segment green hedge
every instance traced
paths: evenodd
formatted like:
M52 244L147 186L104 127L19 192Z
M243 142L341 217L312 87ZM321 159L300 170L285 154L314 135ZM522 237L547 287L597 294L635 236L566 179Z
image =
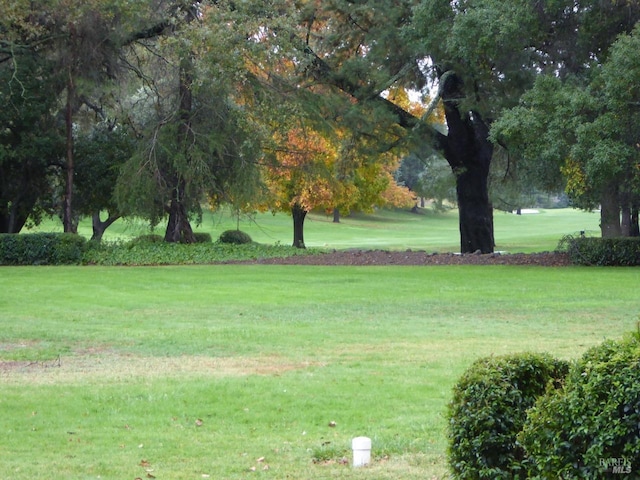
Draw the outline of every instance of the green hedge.
M194 236L196 243L211 243L212 241L212 237L210 233L204 232L194 232Z
M530 478L543 479L551 478L574 479L640 478L640 341L637 335L619 342L609 341L591 349L571 369L563 388L541 397L530 413L519 439L530 457Z
M220 235L219 240L221 243L234 244L247 244L252 242L251 237L246 233L239 230L227 230Z
M610 238L588 237L579 237L567 236L561 240L558 249L568 253L573 264L581 265L610 266L636 266L640 265L640 237L624 237Z
M516 438L526 419L526 412L545 391L549 384L558 384L568 371L568 363L546 355L525 353L500 357L491 357L478 360L464 373L454 388L453 397L448 410L448 458L454 477L460 479L504 479L525 478L526 456L524 449L517 443Z
M38 233L34 234L0 234L0 265L47 265L80 264L83 258L84 251L87 243L85 238L78 235L61 233Z

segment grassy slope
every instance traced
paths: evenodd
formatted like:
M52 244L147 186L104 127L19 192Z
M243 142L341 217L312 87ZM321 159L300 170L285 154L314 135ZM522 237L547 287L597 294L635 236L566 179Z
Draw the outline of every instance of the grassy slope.
M381 249L420 249L444 252L459 251L459 239L457 210L439 214L426 209L418 215L403 211L381 211L371 215L356 215L342 219L341 224L334 224L331 217L317 214L310 214L305 223L305 238L307 246L340 249L350 248ZM541 210L539 214L515 215L495 211L496 249L514 252L550 251L555 249L560 238L566 235L586 231L594 235L598 234L599 215L570 209L556 210ZM253 221L242 219L239 225L240 229L250 234L254 240L261 243L290 245L292 240L291 218L286 215L258 214ZM195 230L210 233L215 240L224 230L237 228L236 220L225 211L215 213L205 212L202 224ZM149 232L144 222L120 221L108 229L105 240L122 238L126 239ZM60 230L59 222L47 221L38 229L47 231ZM90 222L84 221L80 226L80 233L90 238L91 232ZM156 231L163 234L163 229L160 225Z
M565 358L574 358L589 346L633 328L637 315L638 269L488 267L367 267L198 266L141 268L70 267L8 268L0 269L0 362L20 362L0 371L0 467L3 479L60 478L144 479L149 473L157 478L185 479L208 478L420 479L446 477L443 413L454 381L477 356L529 350L546 351ZM364 434L373 438L375 465L360 472L334 461L348 454L350 438ZM314 456L331 460L321 464L311 463Z

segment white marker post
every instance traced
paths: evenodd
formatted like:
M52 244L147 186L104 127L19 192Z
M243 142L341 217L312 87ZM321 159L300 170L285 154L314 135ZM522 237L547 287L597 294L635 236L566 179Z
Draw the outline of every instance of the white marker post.
M357 437L352 440L353 460L353 467L361 467L369 464L371 460L371 439L367 437Z

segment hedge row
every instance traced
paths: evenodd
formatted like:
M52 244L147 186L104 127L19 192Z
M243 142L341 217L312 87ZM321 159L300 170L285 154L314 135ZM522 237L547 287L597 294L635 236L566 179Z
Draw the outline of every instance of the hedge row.
M560 242L558 249L569 254L572 263L579 265L610 266L636 266L640 265L640 237L624 237L610 238L588 237L580 237L566 236Z
M78 264L82 262L84 250L87 242L85 238L74 234L54 233L37 233L35 234L0 234L0 265L51 265Z
M565 479L640 478L640 333L621 341L609 341L591 349L578 361L571 365L545 356L527 354L478 360L463 376L454 389L454 397L449 408L449 461L454 477L458 479Z

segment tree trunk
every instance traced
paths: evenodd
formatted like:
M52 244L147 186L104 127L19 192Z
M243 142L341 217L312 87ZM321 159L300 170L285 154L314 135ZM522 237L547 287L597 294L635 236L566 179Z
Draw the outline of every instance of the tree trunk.
M179 120L177 139L179 147L183 152L188 164L190 155L190 144L192 140L191 122L192 118L193 100L192 88L193 80L193 63L192 54L188 53L181 60L179 70L179 108L178 112ZM189 217L185 202L185 194L187 187L185 180L178 171L175 176L172 197L168 208L169 216L165 237L166 242L179 243L195 243L195 238L189 221ZM195 12L191 9L189 22L195 18Z
M75 85L70 71L67 82L67 92L65 116L66 138L66 186L63 204L63 226L64 232L71 233L77 233L77 227L74 221L72 204L74 172L74 157L73 126L73 104L75 93Z
M490 253L494 251L493 221L493 210L488 198L488 189L486 183L487 177L481 172L468 169L457 175L456 186L459 214L459 225L462 253Z
M304 222L307 212L302 206L296 203L292 206L293 228L294 232L293 241L293 247L302 249L306 248L304 241Z
M626 237L631 236L631 224L632 220L631 215L631 205L627 202L623 202L621 209L621 236Z
M461 253L492 253L494 248L493 209L489 199L488 180L494 145L488 140L489 128L478 112L461 113L458 101L464 94L460 80L454 73L443 80L442 96L448 129L448 135L440 137L440 143L445 157L456 177L456 188L459 211L459 221L461 248Z
M633 205L631 209L630 231L629 235L633 237L640 237L639 211L639 206Z
M97 242L101 242L103 235L107 228L120 218L120 215L113 215L110 213L108 213L108 218L103 222L100 217L100 212L97 212L92 215L92 228L93 232L92 235L91 240Z
M603 193L601 199L601 211L600 220L601 236L604 238L618 237L622 234L620 218L620 205L618 199L617 185L610 185Z
M195 243L195 237L189 221L187 210L183 201L183 195L180 188L176 188L173 193L173 197L168 208L169 214L168 222L165 234L164 241L171 243Z
M0 233L4 233L15 234L19 233L24 226L28 218L29 214L33 209L36 202L33 200L23 201L18 194L18 196L8 203L7 208L4 209L7 213L0 213Z
M333 211L333 223L340 223L340 212L338 208L334 208Z

